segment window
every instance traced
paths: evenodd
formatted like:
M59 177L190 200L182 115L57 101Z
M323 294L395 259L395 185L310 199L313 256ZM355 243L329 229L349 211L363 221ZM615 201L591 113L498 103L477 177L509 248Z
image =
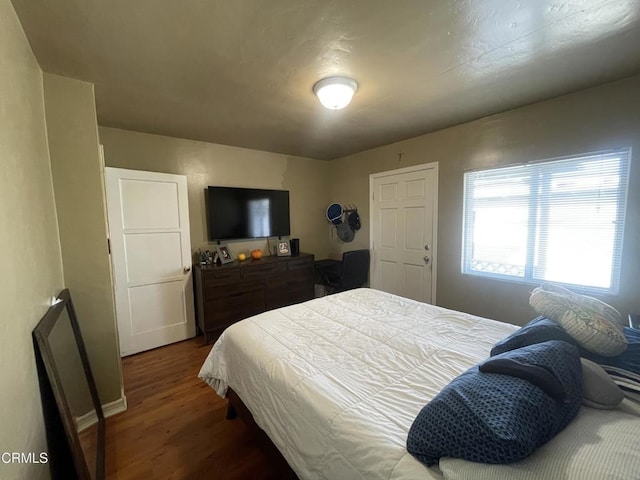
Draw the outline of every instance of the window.
M619 281L630 154L630 149L617 150L520 165L468 172L464 176L464 212L462 273L534 283L547 281L617 294Z

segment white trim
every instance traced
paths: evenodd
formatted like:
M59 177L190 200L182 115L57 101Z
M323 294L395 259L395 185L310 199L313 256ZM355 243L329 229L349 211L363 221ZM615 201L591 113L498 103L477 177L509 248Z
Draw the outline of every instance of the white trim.
M438 162L430 162L432 163L423 164L386 171L369 174L370 178L379 178L387 176L392 176L400 174L411 173L418 171L431 169L435 169L436 173L438 170Z
M112 402L102 405L103 413L105 418L108 418L117 414L123 412L127 410L127 402L126 397L122 391L120 398Z
M126 397L123 392L119 399L103 405L102 406L104 417L107 418L127 410L127 402ZM78 433L81 432L93 425L98 421L97 416L94 410L92 410L85 414L75 418Z
M433 218L433 239L432 270L433 274L432 279L432 304L436 305L437 277L438 257L437 253L438 241L438 208L439 188L438 190L439 182L439 165L437 161L426 165L432 165L434 169L435 183L434 181L433 203L434 207Z
M433 191L433 204L434 208L433 217L433 228L432 263L432 280L431 303L436 306L437 278L437 265L438 213L438 196L439 174L439 166L438 162L433 162L422 164L393 170L375 173L369 175L369 198L370 204L369 208L370 220L369 218L370 242L369 247L372 253L371 258L370 271L373 271L374 259L375 251L373 226L374 218L374 194L374 181L379 178L432 169L434 172L435 179Z
M98 419L95 410L92 410L85 414L75 418L76 427L78 432L82 432L96 423L97 423Z

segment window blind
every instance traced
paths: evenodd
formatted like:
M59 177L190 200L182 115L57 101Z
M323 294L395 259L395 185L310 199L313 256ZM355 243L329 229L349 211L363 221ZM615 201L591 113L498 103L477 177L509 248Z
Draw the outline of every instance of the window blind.
M547 281L614 293L618 291L620 275L623 235L631 149L614 150L532 163L468 172L464 174L464 203L462 273L534 283Z

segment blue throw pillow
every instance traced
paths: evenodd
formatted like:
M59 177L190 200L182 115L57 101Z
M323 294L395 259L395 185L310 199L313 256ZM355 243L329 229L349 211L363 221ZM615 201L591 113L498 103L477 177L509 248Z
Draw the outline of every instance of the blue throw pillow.
M504 339L495 344L490 353L492 357L508 351L538 343L554 340L559 340L564 341L573 345L577 345L574 339L557 323L545 317L539 316L530 321L520 329L516 331Z
M523 347L552 340L561 340L576 346L581 356L599 364L611 366L632 372L640 375L640 330L624 327L624 334L628 343L627 349L622 353L613 357L607 357L596 354L578 345L576 341L558 324L547 318L539 316L530 321L524 326L504 339L495 344L489 355L493 356Z
M546 369L556 377L563 390L563 395L557 399L551 398L543 389L524 379L503 374L481 373L477 365L455 379L421 410L411 426L407 441L407 450L420 461L428 465L433 465L442 457L455 457L475 462L496 464L515 462L526 457L561 431L579 413L582 397L582 376L578 350L574 345L561 341L553 340L510 351L495 357L515 360L523 364L539 366Z
M586 358L596 363L603 365L611 366L631 372L640 375L640 330L624 327L624 333L628 343L627 349L622 353L614 357L606 357L581 349L581 355Z

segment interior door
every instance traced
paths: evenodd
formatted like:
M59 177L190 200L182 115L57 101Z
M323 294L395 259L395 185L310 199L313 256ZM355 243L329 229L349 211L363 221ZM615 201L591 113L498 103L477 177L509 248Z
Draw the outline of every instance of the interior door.
M187 184L185 176L106 167L105 171L107 204L113 269L114 274L116 307L121 355L125 356L189 338L195 336L189 224L187 196Z
M435 302L435 282L437 211L437 163L371 175L370 185L372 206L371 211L372 268L371 287L427 303Z

